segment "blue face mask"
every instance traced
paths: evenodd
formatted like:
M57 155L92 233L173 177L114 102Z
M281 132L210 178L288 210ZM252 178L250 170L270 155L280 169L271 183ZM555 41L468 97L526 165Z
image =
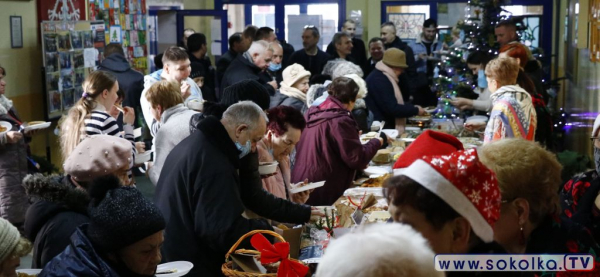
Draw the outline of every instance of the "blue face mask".
M279 64L270 63L268 69L273 72L280 70L282 67L281 63Z
M252 145L250 140L247 140L246 144L243 147L239 142L235 142L235 144L238 150L242 152L238 155L240 159L247 155L251 152Z
M484 89L488 87L487 81L484 70L483 69L479 69L481 70L478 70L478 80L477 80L479 88L484 88Z

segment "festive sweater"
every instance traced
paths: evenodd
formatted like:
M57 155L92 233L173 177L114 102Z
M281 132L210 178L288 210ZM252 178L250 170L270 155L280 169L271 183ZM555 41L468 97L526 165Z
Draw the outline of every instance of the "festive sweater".
M488 123L485 130L484 143L487 143L506 138L523 138L532 141L534 140L537 123L536 111L533 105L531 95L518 85L502 86L495 92L491 96L493 106Z

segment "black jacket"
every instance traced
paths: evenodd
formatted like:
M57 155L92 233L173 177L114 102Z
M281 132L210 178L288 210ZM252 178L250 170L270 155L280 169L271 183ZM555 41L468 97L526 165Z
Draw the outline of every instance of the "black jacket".
M217 84L221 84L224 75L229 66L238 55L238 53L231 49L229 49L226 53L221 56L216 62L217 74ZM221 86L220 91L224 90Z
M283 58L282 63L283 65L287 65L291 56L294 52L295 50L293 46L285 41L286 40L280 40L280 43L282 47L283 51Z
M97 69L100 70L107 71L113 73L116 77L119 84L119 88L125 92L125 98L123 102L123 106L133 107L135 109L140 107L140 99L144 86L144 75L141 73L132 69L129 63L125 58L125 57L119 54L113 54L103 60Z
M353 58L348 60L352 62L361 67L365 76L367 76L366 72L367 68L367 61L365 44L361 39L357 38L352 38L353 47L350 56ZM333 41L327 46L326 53L334 57L337 57L337 52Z
M304 114L304 113L308 108L306 103L299 99L282 94L278 89L273 97L271 97L270 108L272 108L283 105L284 106L290 106Z
M284 64L284 68L292 64L297 63L303 66L307 71L311 72L311 76L320 75L322 72L325 65L328 61L332 59L330 55L318 49L316 56L309 56L304 49L300 49L292 54L287 64Z
M199 122L198 129L174 148L168 156L156 187L155 202L165 217L167 224L164 243L162 248L163 258L168 262L181 260L190 261L195 265L189 276L222 276L220 268L224 261L224 256L231 246L243 235L253 230L259 229L272 230L271 226L262 219L247 219L241 216L246 208L242 201L238 171L240 167L239 152L224 127L217 118L210 116ZM241 245L248 250L250 245Z
M385 49L393 48L397 48L405 52L406 58L406 63L408 66L405 71L399 78L399 85L403 95L415 95L417 87L418 84L414 81L418 79L416 64L413 50L408 44L404 42L397 36L393 42L385 45Z
M278 85L283 81L282 76L282 70L281 69L275 72L273 72L268 69L260 73L259 77L266 83L270 82L274 80L275 80ZM275 91L276 90L272 90L268 93L274 93L269 95L274 97Z
M407 118L418 114L418 109L411 104L406 104L402 105L398 104L394 94L394 90L392 84L382 71L375 69L366 79L368 93L365 99L368 108L373 114L376 121L385 121L384 129L395 129L395 118Z
M60 253L69 245L71 236L75 231L78 226L89 222L86 209L88 201L84 191L78 190L71 184L68 177L43 176L40 174L36 174L25 179L24 184L29 195L35 202L31 205L27 211L25 225L25 235L29 240L33 242L33 251L32 268L42 268L51 260Z
M201 87L203 99L207 101L216 102L215 88L215 81L216 83L215 75L215 71L211 63L210 59L206 56L201 59L196 58L192 53L188 53L192 68L192 73L189 77L193 79L197 77L204 77L204 84L202 88ZM194 67L196 67L196 72L194 72Z
M224 91L227 87L236 83L243 80L254 80L259 82L266 88L270 95L274 95L274 89L271 85L267 84L264 80L260 78L260 74L262 71L262 69L258 67L253 63L248 60L244 55L238 55L225 72L221 85L221 91Z

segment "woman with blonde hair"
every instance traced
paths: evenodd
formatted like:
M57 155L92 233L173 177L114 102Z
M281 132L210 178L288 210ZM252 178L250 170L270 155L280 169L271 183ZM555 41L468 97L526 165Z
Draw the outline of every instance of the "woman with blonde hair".
M541 147L538 143L521 139L506 139L484 145L478 151L479 157L485 165L496 173L502 199L500 209L500 216L494 227L494 240L504 247L509 254L549 254L582 253L600 253L600 248L587 229L565 218L560 219L559 196L557 192L561 184L561 172L562 168L555 155ZM596 266L595 277L600 268Z
M112 109L118 99L118 94L119 86L116 78L113 74L103 71L95 71L88 76L83 84L83 93L81 97L69 111L66 119L62 126L61 139L61 148L63 159L66 159L79 143L88 136L102 134L121 137L131 141L133 157L134 159L136 151L133 133L133 125L135 118L135 113L132 107L123 107L123 124L124 136L120 133L116 119L109 114L109 109ZM131 180L131 172L128 173Z

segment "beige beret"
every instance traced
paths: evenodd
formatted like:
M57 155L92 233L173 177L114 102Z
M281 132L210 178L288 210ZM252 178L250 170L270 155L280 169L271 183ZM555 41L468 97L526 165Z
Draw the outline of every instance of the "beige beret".
M71 153L63 165L65 173L71 175L75 180L84 182L93 180L98 177L129 169L130 164L132 157L132 144L127 140L115 136L105 135L94 135L86 138L78 144L76 148Z

